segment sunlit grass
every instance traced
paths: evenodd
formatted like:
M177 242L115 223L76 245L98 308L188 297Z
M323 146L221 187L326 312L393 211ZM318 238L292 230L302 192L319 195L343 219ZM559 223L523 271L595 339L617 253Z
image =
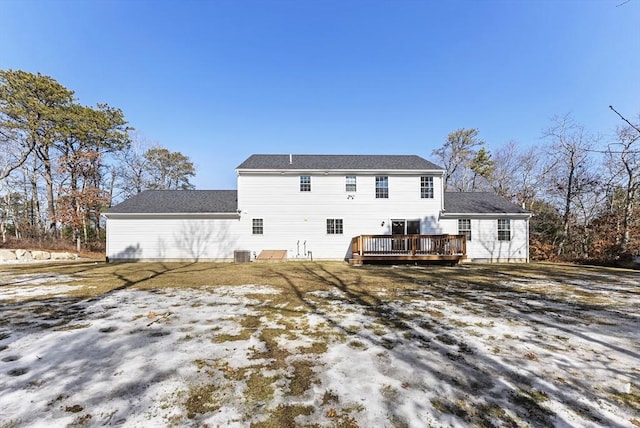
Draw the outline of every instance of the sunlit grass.
M69 275L73 280L65 284L83 286L69 292L70 297L95 297L117 289L128 288L150 289L155 288L192 288L211 286L256 284L269 286L280 290L280 297L276 305L304 304L299 293L322 290L336 290L346 293L345 297L367 305L375 305L380 299L380 292L396 294L400 292L415 289L440 289L451 284L471 290L475 288L497 290L501 288L532 293L546 293L550 291L543 281L530 285L524 282L551 278L562 281L588 280L591 274L634 275L633 271L595 267L540 263L516 264L461 265L456 267L418 266L368 266L354 267L342 262L294 262L272 263L111 263L89 261L24 265L8 265L0 266L3 277L0 281L0 286L12 284L12 278L32 274L44 274ZM574 287L559 290L556 283L554 294L563 294L579 303L606 304L601 296L596 298L589 290L576 291ZM497 280L507 281L514 278L516 283L507 288Z

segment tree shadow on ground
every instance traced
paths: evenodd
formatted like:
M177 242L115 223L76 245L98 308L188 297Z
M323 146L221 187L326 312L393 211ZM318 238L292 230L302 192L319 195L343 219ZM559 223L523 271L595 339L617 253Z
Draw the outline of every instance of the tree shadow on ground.
M562 334L567 338L552 344L569 354L574 343L587 343L602 350L602 367L613 376L632 377L635 373L607 358L621 355L640 360L637 348L623 348L614 341L616 335L637 345L638 316L632 308L607 305L606 300L572 299L567 293L555 294L554 287L566 286L575 291L585 290L599 296L606 292L628 296L638 295L638 277L623 272L620 277L624 280L608 289L603 284L615 277L616 271L593 269L583 276L568 269L555 273L552 268L472 266L451 268L371 267L334 269L323 263L301 263L292 268L283 269L277 264L265 266L260 282L265 283L278 279L286 285L282 289L297 307L293 309L256 303L255 310L274 309L285 315L317 315L349 339L354 338L412 368L405 387L437 395L429 402L416 398L408 404L416 413L436 410L444 420L453 420L456 424L486 426L516 426L519 418L534 426L573 426L576 422L551 411L545 404L550 401L562 403L583 423L614 427L623 426L593 405L597 401L615 407L623 405L609 396L595 393L587 373L575 377L572 372L589 371L594 365L575 366L572 361L554 361L541 352L547 349L552 353L549 334ZM18 303L0 304L3 315L0 321L0 345L11 341L13 332L69 328L71 332L82 332L88 303L95 304L121 290L169 285L184 272L201 271L215 280L216 269L224 267L207 264L118 264L113 271L119 284L91 299L66 297L29 299ZM104 373L82 372L83 361L108 355L125 359L134 354L140 345L138 334L152 334L141 330L114 338L106 328L78 338L50 349L46 358L54 358L56 364L69 365L60 381L60 395L66 389L77 390L107 381ZM530 356L508 353L503 356L473 346L465 336L469 331L457 324L454 315L445 312L458 308L476 314L485 314L487 320L502 318L526 329L520 340L535 350ZM113 393L132 400L161 377L173 376L175 370L156 370L143 366L132 379L117 383ZM373 325L381 326L379 334L369 327L357 328L344 322L342 315L344 307L365 314ZM395 399L386 400L386 414L400 426L406 423ZM545 378L542 370L533 366L538 363L557 367L569 373L562 379ZM100 274L101 265L82 265L73 267L75 272ZM25 375L35 382L41 379L54 382L36 369ZM542 290L530 286L537 281L553 282ZM120 423L122 415L115 413L109 423ZM90 354L74 355L85 347L92 350ZM107 313L114 302L100 306ZM98 402L101 396L97 393L89 399ZM152 346L154 336L145 336ZM47 272L47 265L35 270Z
M306 275L292 275L290 271L272 270L284 279L298 300L311 312L323 316L329 325L370 345L383 347L393 356L414 368L416 379L438 379L437 385L416 385L437 392L440 398L430 404L438 410L468 424L492 427L496 423L515 426L516 422L505 410L536 426L572 425L572 420L562 420L565 416L553 413L544 403L551 400L562 403L580 417L592 423L616 427L621 425L594 406L586 404L582 400L603 400L603 396L596 396L588 380L573 380L573 385L566 385L564 379L545 379L541 371L530 370L527 358L538 359L537 355L520 355L521 360L501 358L480 349L474 349L464 340L453 334L458 328L444 317L426 312L416 316L415 311L405 311L389 296L379 297L385 282L408 284L397 296L415 293L412 297L427 303L431 301L445 302L452 307L473 307L473 311L507 317L517 323L541 329L558 329L571 340L575 339L603 347L610 352L622 353L639 360L638 353L594 337L601 334L605 337L623 329L630 337L636 334L636 319L600 304L577 303L555 295L551 289L545 292L507 287L501 281L526 277L528 269L520 267L519 274L495 273L490 267L441 269L382 268L376 267L361 268L364 275L372 273L380 279L378 287L363 284L361 274L347 280L319 264L304 264L301 268ZM310 278L336 292L335 298L342 304L361 310L377 323L386 327L397 339L390 339L388 334L377 335L367 334L344 325L339 315L305 291L303 281ZM573 281L572 288L594 280L603 281L602 270L593 270L584 276L570 272L560 272L559 281ZM547 346L544 334L539 338L533 331L521 341L541 347ZM541 270L531 269L529 273L538 277L558 278L553 267ZM605 319L615 327L612 331L584 317L588 314ZM430 362L416 358L416 348L429 349L431 356ZM629 378L635 377L631 371L622 370L619 374ZM621 404L611 399L606 400L611 407ZM394 405L390 403L387 413L394 415ZM415 402L415 409L424 408L424 403ZM636 293L623 288L620 293ZM600 289L586 284L592 291Z

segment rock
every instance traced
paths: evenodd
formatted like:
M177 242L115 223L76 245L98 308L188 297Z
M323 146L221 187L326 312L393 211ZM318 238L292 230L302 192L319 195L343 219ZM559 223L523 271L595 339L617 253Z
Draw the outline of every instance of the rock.
M0 261L15 260L17 259L15 252L12 250L4 249L0 249Z
M15 250L16 258L19 260L31 260L33 259L30 251L22 249L17 249Z
M33 250L35 251L31 251L31 253L33 260L47 260L51 258L51 253L46 251Z
M78 255L67 252L51 252L50 256L51 260L74 260L78 257L76 256Z

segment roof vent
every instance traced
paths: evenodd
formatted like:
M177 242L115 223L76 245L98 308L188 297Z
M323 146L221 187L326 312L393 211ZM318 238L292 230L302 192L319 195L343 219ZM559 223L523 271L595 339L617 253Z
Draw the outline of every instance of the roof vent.
M291 165L293 160L292 155L291 153L289 156L289 164Z

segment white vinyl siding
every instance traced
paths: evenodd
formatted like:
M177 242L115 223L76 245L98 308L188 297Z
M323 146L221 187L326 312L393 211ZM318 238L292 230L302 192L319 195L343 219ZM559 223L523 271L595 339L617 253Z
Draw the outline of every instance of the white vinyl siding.
M438 217L442 204L441 195L438 191L433 199L421 200L416 189L420 187L420 173L413 175L388 175L388 185L394 189L387 199L376 199L376 173L359 175L342 173L313 175L313 191L309 193L298 192L300 172L282 174L242 173L238 176L238 208L244 213L239 222L248 222L247 231L251 230L251 218L263 218L269 230L265 235L249 239L242 249L250 250L259 254L262 249L288 250L288 259L305 258L305 249L312 252L314 259L343 259L347 256L352 237L367 234L391 234L391 218L421 219L421 234L442 233L438 225ZM327 219L343 219L343 234L327 235ZM345 194L345 175L355 175L358 189L357 194ZM436 177L435 189L441 189L441 177Z
M470 226L473 233L472 240L466 243L467 261L512 262L527 262L529 257L528 244L528 237L529 219L524 216L511 216L500 220L508 220L510 227L510 241L502 241L498 239L497 218L475 216L469 214ZM442 233L449 234L458 234L458 223L460 219L452 218L440 219L439 223L442 227Z
M243 237L250 236L250 230L240 224L237 219L203 218L137 218L108 218L107 223L108 251L106 255L111 260L154 260L177 261L207 261L232 260L234 250L246 250L241 241Z

